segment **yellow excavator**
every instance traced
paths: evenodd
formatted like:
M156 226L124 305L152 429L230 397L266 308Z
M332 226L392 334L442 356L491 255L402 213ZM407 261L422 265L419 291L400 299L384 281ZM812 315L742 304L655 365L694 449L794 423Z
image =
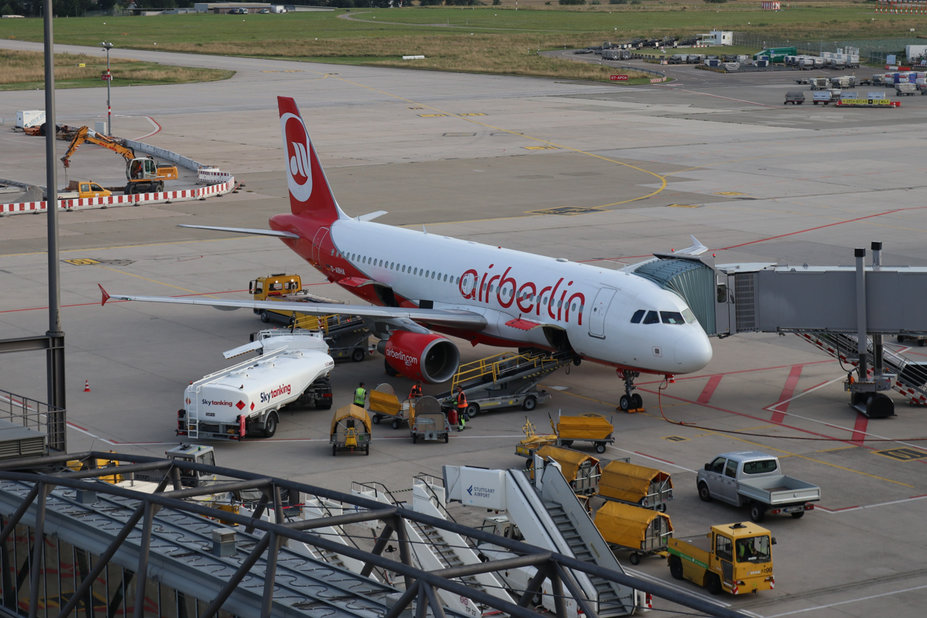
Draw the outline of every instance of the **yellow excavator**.
M125 189L127 195L150 192L159 192L163 190L165 180L178 179L178 171L176 166L158 166L152 157L136 157L133 149L112 138L98 133L85 126L79 129L74 136L65 154L61 159L65 168L69 167L71 157L80 145L86 142L98 145L111 150L122 156L126 162L126 173L127 183Z

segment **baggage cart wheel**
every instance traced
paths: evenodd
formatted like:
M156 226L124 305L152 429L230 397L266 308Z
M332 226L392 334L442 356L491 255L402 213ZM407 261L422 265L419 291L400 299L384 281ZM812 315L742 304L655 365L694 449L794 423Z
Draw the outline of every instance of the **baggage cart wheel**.
M332 455L335 456L337 455L337 446L338 445L334 444L332 446Z
M400 421L398 419L394 419L391 425L393 429L398 429L400 425Z
M632 565L638 565L640 562L641 555L637 552L632 552L629 557L629 560Z
M372 422L375 424L379 424L381 420L382 416L378 414L374 414L372 417Z
M595 445L595 451L600 454L604 453L606 449L606 444L603 442L596 442ZM632 563L635 564L637 563Z
M447 443L449 442L449 433L444 433L444 442Z
M530 411L536 408L537 404L537 399L534 395L530 395L526 397L522 405L523 409L527 411Z
M657 510L665 514L667 507L665 503L661 503L657 506Z
M561 440L560 443L561 446L568 447L572 446L573 442L573 440Z
M368 442L365 446L365 456L369 456L369 444Z
M678 556L672 555L668 559L668 563L670 571L671 576L675 579L679 580L683 579L683 569L682 565L681 560Z
M412 440L413 444L417 443L417 436L413 431L412 433Z

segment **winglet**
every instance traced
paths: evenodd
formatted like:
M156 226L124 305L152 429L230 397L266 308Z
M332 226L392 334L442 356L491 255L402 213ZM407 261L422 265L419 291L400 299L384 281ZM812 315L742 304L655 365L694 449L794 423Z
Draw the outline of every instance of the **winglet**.
M110 296L106 291L101 284L98 283L98 286L102 294L101 305L102 306L104 306L109 299L112 298Z

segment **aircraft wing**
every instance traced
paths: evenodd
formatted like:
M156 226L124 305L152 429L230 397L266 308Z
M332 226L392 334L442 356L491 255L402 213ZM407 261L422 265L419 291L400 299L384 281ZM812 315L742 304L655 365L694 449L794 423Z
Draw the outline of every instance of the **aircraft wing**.
M388 320L411 320L417 322L440 324L444 326L477 329L485 328L487 324L485 317L478 313L464 310L387 307L368 305L353 305L326 303L276 301L224 300L205 298L188 298L110 294L99 284L102 295L101 306L111 299L117 300L210 306L221 310L248 309L269 309L286 312L296 312L319 315L339 314L344 315L354 315L366 318Z
M213 226L186 224L179 224L178 227L182 227L196 229L202 229L235 233L244 234L257 235L296 239L300 238L298 234L289 232L264 229L250 228L237 228L231 227Z

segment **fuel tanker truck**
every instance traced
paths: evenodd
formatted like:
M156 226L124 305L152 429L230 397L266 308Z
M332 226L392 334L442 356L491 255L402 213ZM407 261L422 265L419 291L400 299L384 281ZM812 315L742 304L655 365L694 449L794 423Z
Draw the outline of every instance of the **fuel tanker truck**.
M330 373L334 364L321 334L306 331L291 333L283 331L278 336L261 334L255 341L225 353L226 359L259 349L262 354L208 375L190 384L184 392L184 408L177 411L177 434L195 439L223 439L240 440L246 437L270 437L275 434L279 421L279 410L287 405L328 409L333 405Z

